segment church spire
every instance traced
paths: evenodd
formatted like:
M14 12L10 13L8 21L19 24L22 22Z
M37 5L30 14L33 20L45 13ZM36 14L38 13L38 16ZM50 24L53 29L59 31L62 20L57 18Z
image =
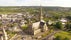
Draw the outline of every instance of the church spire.
M43 18L42 6L40 4L40 22Z

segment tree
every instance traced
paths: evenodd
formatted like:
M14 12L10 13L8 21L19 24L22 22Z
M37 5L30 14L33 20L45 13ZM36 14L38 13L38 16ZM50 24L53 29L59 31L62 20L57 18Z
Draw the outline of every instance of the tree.
M22 26L23 31L24 30L27 30L28 28L28 26L26 25L24 26Z
M61 40L61 38L62 37L58 36L53 40Z
M71 23L67 22L66 27L67 30L71 30Z
M55 28L59 29L63 29L63 26L61 22L59 21L60 22L56 22L55 27Z
M70 40L70 39L66 37L62 40Z
M66 16L67 19L71 20L71 16Z

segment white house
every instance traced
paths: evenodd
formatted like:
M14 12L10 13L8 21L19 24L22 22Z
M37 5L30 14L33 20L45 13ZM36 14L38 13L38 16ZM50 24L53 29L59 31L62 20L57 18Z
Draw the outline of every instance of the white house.
M68 20L63 18L60 20L62 23L63 24L65 24L67 21Z

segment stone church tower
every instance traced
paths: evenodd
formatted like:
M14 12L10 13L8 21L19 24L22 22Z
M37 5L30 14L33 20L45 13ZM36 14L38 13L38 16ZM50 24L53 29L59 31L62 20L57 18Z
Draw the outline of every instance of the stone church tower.
M42 11L42 6L40 6L40 21L44 20L43 19L43 11L42 13L43 9Z
M43 19L42 7L40 5L40 21L33 23L28 23L31 25L29 25L27 30L25 31L30 34L35 35L41 32L44 32L48 30L48 28L45 21Z
M45 21L42 19L44 18L43 15L43 11L42 13L43 10L41 5L40 7L40 24L41 32L43 32L47 30L47 26Z

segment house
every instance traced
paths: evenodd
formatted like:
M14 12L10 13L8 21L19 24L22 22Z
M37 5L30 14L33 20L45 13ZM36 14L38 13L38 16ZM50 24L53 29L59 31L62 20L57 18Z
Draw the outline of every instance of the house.
M63 18L59 21L61 21L63 25L65 25L67 21L67 19Z
M47 22L49 26L50 25L51 25L55 22L50 20Z
M21 20L20 24L22 25L20 26L25 26L27 24L25 24L27 21L23 19L24 20Z
M7 16L9 15L5 14L2 14L2 19L7 19Z
M17 32L21 31L21 30L18 25L17 23L11 23L7 26L9 31L13 32Z

